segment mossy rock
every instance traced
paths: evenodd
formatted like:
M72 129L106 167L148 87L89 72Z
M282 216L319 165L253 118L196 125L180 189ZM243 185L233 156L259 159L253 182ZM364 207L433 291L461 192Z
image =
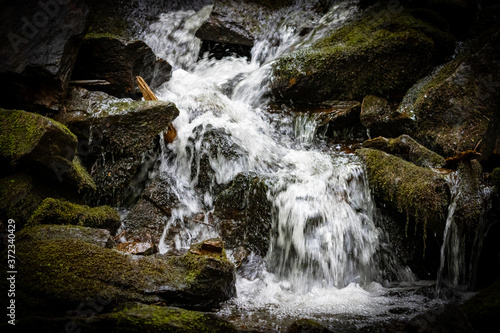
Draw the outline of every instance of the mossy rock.
M28 221L28 225L47 224L65 224L102 229L107 229L114 235L121 225L119 213L114 208L107 206L94 207L92 208L88 206L75 204L64 200L55 199L51 198L47 198L40 204Z
M10 110L0 109L0 161L7 163L11 170L26 167L30 168L32 172L49 177L73 187L80 192L87 192L96 188L92 179L75 156L78 143L76 137L67 127L56 121L40 115L19 110Z
M115 248L115 243L109 231L110 230L70 225L34 225L23 229L18 235L18 241L22 242L25 241L61 240L73 239L82 241L89 244L107 248Z
M18 273L16 277L16 300L19 311L19 318L29 314L43 316L54 316L63 315L67 312L88 310L93 302L100 302L102 311L109 310L123 302L140 302L149 304L162 301L168 304L209 310L235 295L235 284L234 265L227 260L224 252L214 255L189 253L183 256L156 258L151 256L138 258L109 249L87 243L81 240L72 239L32 240L25 239L16 243L16 254L19 259L16 266ZM0 283L5 288L6 280Z
M362 158L366 164L370 186L375 196L376 201L380 204L386 204L407 218L400 221L406 224L406 230L407 236L413 234L409 226L410 222L415 223L415 236L423 239L425 248L427 237L431 235L439 240L442 240L450 197L450 190L443 176L427 168L419 167L400 158L375 149L364 148L356 150L356 154Z
M494 325L496 325L497 320L500 315L500 280L498 280L487 288L481 290L475 295L463 303L462 308L474 328L479 332L489 332Z
M441 156L420 144L408 135L402 135L396 138L391 138L379 137L367 140L362 145L363 148L369 148L381 150L387 153L397 156L418 166L422 167L441 168L446 164L445 159Z
M381 15L376 8L364 13L360 18L347 24L305 49L297 51L278 59L273 65L272 92L277 99L310 102L315 102L333 99L361 100L366 95L388 96L393 97L403 93L419 78L424 76L437 63L454 50L454 37L444 30L414 16L407 10L403 10L390 16L390 21L380 19L385 15Z

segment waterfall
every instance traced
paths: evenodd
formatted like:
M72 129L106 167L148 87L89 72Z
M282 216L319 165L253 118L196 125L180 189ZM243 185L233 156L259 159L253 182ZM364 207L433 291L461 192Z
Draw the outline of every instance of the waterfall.
M394 304L386 295L380 282L377 254L380 246L378 229L374 223L374 206L363 166L356 156L337 149L328 149L313 142L317 120L304 116L290 121L290 115L271 115L265 109L269 101L271 65L274 58L319 38L323 29L339 26L357 11L351 0L334 5L313 31L304 37L283 22L296 21L301 17L296 12L296 7L283 9L262 20L264 27L253 48L251 60L230 56L217 60L198 56L200 42L193 34L210 13L211 5L198 12L182 11L163 14L144 34L144 38L157 54L165 56L174 68L171 79L155 91L159 99L174 102L181 113L173 122L177 130L177 139L171 144L162 143L162 155L159 173L172 187L180 203L166 223L160 245L160 253L187 248L193 242L218 235L210 220L214 207L215 195L221 186L229 184L238 174L253 173L269 180L267 198L272 204L272 222L268 254L262 258L251 252L237 280L238 297L230 302L219 314L229 317L237 311L239 320L245 320L245 315L265 311L276 320L285 317L306 317L335 313L370 316L386 313ZM405 301L404 307L417 308L421 303ZM397 276L408 276L406 269L392 265L394 269L404 271ZM194 216L199 216L198 223L192 223ZM168 237L177 229L173 240Z

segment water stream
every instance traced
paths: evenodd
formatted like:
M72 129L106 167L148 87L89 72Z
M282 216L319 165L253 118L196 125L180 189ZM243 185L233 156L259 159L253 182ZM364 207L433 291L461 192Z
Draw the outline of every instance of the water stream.
M306 45L321 36L324 30L334 28L357 13L354 1L345 1L333 6L327 14L315 22L309 22L317 28L301 37L294 24L301 20L300 7L307 4L299 2L292 8L285 8L274 13L272 17L262 17L262 33L257 37L251 59L231 56L218 60L198 56L201 44L193 34L208 16L212 7L208 6L199 11L179 11L164 14L144 32L142 37L158 55L167 59L173 66L172 78L154 92L160 99L174 102L181 113L173 122L179 134L172 144L162 143L163 153L159 172L173 188L181 203L165 226L160 248L163 253L173 249L187 249L192 242L218 236L216 229L210 225L209 217L214 208L215 193L219 185L229 183L240 173L254 173L270 181L267 197L273 204L273 217L269 251L263 258L251 253L237 277L237 297L226 304L218 313L243 328L257 328L267 330L280 330L293 319L312 318L331 326L338 322L371 325L391 318L404 317L434 306L441 301L412 292L426 283L416 286L408 269L393 263L387 265L400 280L397 285L388 283L381 274L379 253L384 239L375 222L376 216L363 165L356 156L336 147L329 147L314 135L318 122L306 117L293 118L293 114L272 114L266 111L269 93L270 65L277 56ZM174 226L181 230L172 242L165 239ZM204 223L191 223L189 217L203 212ZM212 171L207 180L200 170L208 164Z

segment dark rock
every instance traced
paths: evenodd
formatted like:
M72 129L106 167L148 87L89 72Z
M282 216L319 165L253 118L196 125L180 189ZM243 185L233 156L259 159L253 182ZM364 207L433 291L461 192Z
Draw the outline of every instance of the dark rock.
M306 319L296 320L286 331L288 333L331 333L333 332L320 324L312 320Z
M101 92L90 92L82 88L73 88L67 104L67 113L57 118L66 125L79 137L78 151L84 163L89 169L98 186L96 194L91 198L98 204L124 204L137 198L147 178L147 174L157 160L156 156L158 149L158 134L167 128L173 119L178 115L179 111L173 103L161 101L133 101L129 99L118 99Z
M356 150L356 154L366 162L370 187L374 194L377 207L382 208L384 213L395 225L385 226L385 230L396 235L388 235L392 241L399 239L403 242L402 248L410 247L414 250L411 258L403 258L414 272L431 272L431 275L435 275L439 266L440 246L442 242L450 200L450 191L444 176L433 171L428 168L419 167L412 163L375 149L364 148ZM427 279L433 276L420 276Z
M3 3L0 19L3 23L2 34L6 43L0 47L0 88L3 97L1 102L3 107L22 109L32 111L49 109L54 110L62 110L62 105L64 101L73 66L75 62L79 46L87 28L87 19L89 11L85 1L78 0L69 2L49 1L42 1L35 3L25 0L12 3Z
M0 109L0 162L4 171L8 171L26 167L30 168L33 173L39 174L68 185L77 191L84 193L95 189L94 182L76 156L77 141L76 136L60 123L51 119L32 113L16 110L8 110Z
M364 97L362 104L360 118L361 122L368 130L371 137L381 136L390 137L395 137L405 133L412 122L411 115L398 109L397 105L391 105L387 100L371 95Z
M377 12L378 8L373 7L358 19L336 30L328 36L318 41L307 49L294 52L279 59L273 65L274 80L272 84L273 95L280 100L292 101L315 102L333 99L352 100L360 100L367 95L388 96L395 99L407 90L417 79L422 77L447 55L453 51L454 39L452 35L443 30L413 16L409 11L402 10L389 16L390 20L379 20L382 16Z
M436 309L430 310L422 314L415 316L406 326L402 331L410 333L423 332L460 333L465 333L474 332L473 328L469 322L466 315L456 303L449 303Z
M127 97L137 98L141 96L140 91L136 82L136 76L141 76L152 90L169 79L171 75L171 65L164 60L157 57L148 45L139 40L126 41L116 36L109 34L97 34L91 33L86 36L81 45L72 75L72 80L94 80L98 79L107 81L110 84L104 85L87 86L87 88L93 90L99 90L120 98Z
M214 204L214 214L217 220L217 225L222 237L229 247L236 248L240 246L259 255L264 256L267 252L269 245L269 237L272 220L271 214L272 208L272 204L267 198L267 193L268 187L264 180L254 175L248 175L240 174L234 180L230 187L219 194L216 198Z
M441 156L421 145L416 141L407 135L402 135L396 138L390 139L379 137L372 139L370 139L362 143L362 148L369 148L381 150L387 153L397 156L418 166L423 167L440 168L445 165L445 159Z
M100 311L109 311L122 302L137 302L150 303L163 302L170 305L209 310L236 294L234 265L227 260L224 250L221 254L212 253L200 255L189 252L183 256L150 256L136 257L74 239L40 240L25 240L16 243L16 255L20 258L16 266L19 272L16 276L16 302L19 318L24 318L30 314L38 316L64 316L67 312L88 310L92 303L99 306ZM199 249L201 244L193 245L192 249ZM0 285L6 287L7 280L3 280Z
M500 280L498 280L491 285L479 291L479 292L463 303L462 308L473 327L478 332L489 332L494 325L496 325L497 319L500 314Z
M500 48L500 34L497 29L481 35L469 43L454 59L447 63L436 72L409 90L402 103L401 108L405 108L412 112L415 118L415 122L408 134L432 150L446 157L454 156L461 152L469 150L477 150L482 156L480 161L485 161L491 158L497 153L498 131L500 123L498 112L500 97L496 79L500 74L500 63L498 55Z
M75 204L64 200L60 200L51 198L47 198L40 204L28 221L28 225L47 224L67 224L108 230L114 235L121 225L119 213L114 209L108 206L101 206L92 208L88 206Z
M78 240L101 247L110 249L115 247L115 243L109 230L103 229L98 229L94 227L87 227L72 225L36 225L23 229L19 235L19 241L35 241L58 240L62 240L73 239Z

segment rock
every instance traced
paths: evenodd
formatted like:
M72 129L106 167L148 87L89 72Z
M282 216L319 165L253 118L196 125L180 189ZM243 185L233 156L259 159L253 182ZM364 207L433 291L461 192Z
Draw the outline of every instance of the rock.
M15 323L20 330L26 330L35 329L39 332L51 332L59 330L62 327L76 327L84 332L98 333L111 332L217 332L225 333L226 332L237 332L235 328L232 324L213 315L207 313L197 312L174 307L169 307L158 305L150 305L130 302L119 306L111 312L103 314L98 305L93 309L88 309L79 312L86 313L93 313L89 316L74 316L63 318L47 318L33 317L23 318Z
M440 168L444 166L446 162L443 157L421 145L416 141L407 135L402 135L394 139L389 138L379 137L367 140L362 143L362 148L369 148L381 150L385 152L399 157L416 165L421 167Z
M51 198L47 198L40 204L28 221L28 225L47 224L67 224L108 230L114 235L121 225L119 213L109 206L91 207L83 205L78 205L64 200L60 200Z
M368 130L371 137L380 136L391 137L395 137L405 133L412 122L411 115L399 110L396 105L390 105L388 101L384 99L371 95L364 97L361 108L360 121Z
M67 114L57 118L66 125L80 138L78 151L85 165L92 170L91 174L98 185L97 190L93 198L96 203L117 205L136 200L145 182L147 174L157 159L159 133L166 129L174 118L178 116L179 111L173 103L161 101L133 101L129 99L118 99L101 92L90 92L81 88L71 89L67 106Z
M78 191L84 193L95 189L94 182L76 156L77 140L76 136L60 123L51 119L36 114L18 110L10 110L0 109L0 162L4 171L28 167L33 172L64 183Z
M268 187L264 180L254 175L239 174L234 180L229 188L220 193L216 198L214 204L214 215L216 219L216 223L221 235L229 248L236 248L241 246L247 250L252 251L259 255L264 256L267 252L269 245L269 238L272 220L272 203L267 198L267 193Z
M445 157L453 156L468 150L477 150L482 156L480 161L485 161L495 156L497 149L499 121L498 111L500 95L495 78L500 75L500 62L498 58L500 47L500 34L497 29L483 34L473 40L452 60L448 62L432 75L423 80L409 90L400 107L408 110L415 118L415 122L408 134L429 148Z
M286 332L289 333L330 333L333 332L320 324L312 320L308 319L301 319L296 321L288 328Z
M19 2L3 4L0 18L3 23L2 34L5 38L5 42L0 49L0 89L2 93L2 106L7 108L22 109L31 111L48 109L55 110L62 110L62 105L64 101L73 66L75 62L79 46L87 28L87 19L89 11L85 1L78 0L61 4L56 1L41 1L37 3L24 0Z
M57 240L24 240L16 243L16 254L21 260L17 262L16 289L16 302L19 318L23 318L29 315L44 316L64 316L67 312L89 310L91 300L97 303L102 311L109 311L121 303L128 302L141 302L149 304L163 302L169 305L208 310L212 309L236 294L234 265L228 261L223 250L222 254L199 255L189 252L183 256L132 256L74 239L59 239ZM7 279L0 284L6 288ZM192 249L199 249L199 245L193 245Z
M316 42L307 49L293 52L278 59L273 65L273 80L271 85L273 94L279 100L299 102L316 102L334 99L349 100L360 100L367 95L388 96L392 98L399 96L433 68L433 66L453 51L454 37L444 30L412 15L410 10L402 10L390 16L390 21L381 21L377 6L366 11L362 17L334 31L328 36Z
M126 41L112 34L101 34L89 33L83 40L75 65L72 76L72 80L96 80L94 79L106 80L110 84L104 85L87 86L87 89L103 91L114 96L122 98L126 97L139 98L141 95L136 82L136 76L141 76L151 88L155 88L169 79L171 75L172 66L164 60L156 56L149 46L140 40Z
M366 163L369 183L377 206L386 220L381 220L387 224L382 227L387 231L396 251L397 257L402 259L404 265L408 265L414 273L425 279L432 279L439 267L440 247L443 237L450 200L450 191L443 175L426 168L417 166L400 158L375 149L364 148L356 150L356 154ZM402 248L405 254L399 253L398 248ZM403 243L397 244L398 240Z
M422 314L418 315L411 319L411 320L402 331L405 332L433 332L452 333L457 332L465 333L474 332L473 328L469 322L467 317L457 304L453 303L449 303L436 309L429 310Z
M84 227L76 225L34 225L23 229L20 233L18 240L21 241L35 241L58 240L62 240L73 239L83 241L83 242L101 247L110 249L115 247L115 243L109 230L103 229L99 229L92 227Z
M479 292L463 303L462 308L474 329L479 332L489 332L500 314L500 280L498 280L491 285L479 291Z
M224 248L224 246L223 242L219 239L210 239L212 240L207 240L203 242L202 241L201 250L208 252L211 252L221 254Z
M154 254L158 252L158 250L157 246L151 243L147 242L124 242L126 243L121 243L117 245L116 249L121 252L128 253L126 254L145 255L149 255Z

